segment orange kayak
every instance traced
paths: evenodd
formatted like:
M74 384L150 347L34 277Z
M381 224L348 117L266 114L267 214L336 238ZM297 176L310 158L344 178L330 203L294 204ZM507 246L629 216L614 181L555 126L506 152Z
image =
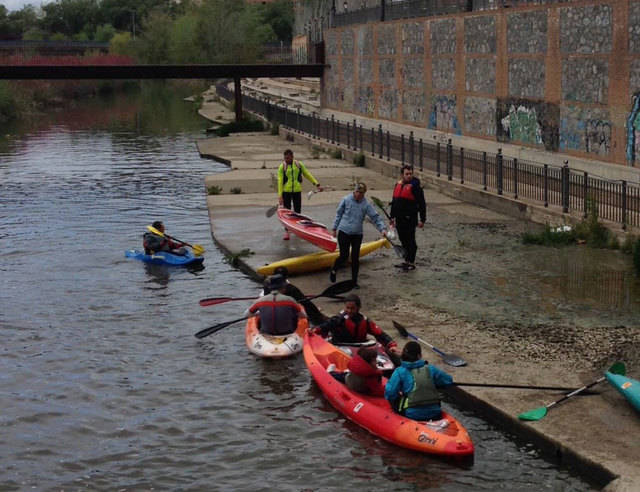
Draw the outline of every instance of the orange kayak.
M381 397L374 397L354 392L335 379L326 369L331 364L335 364L337 372L346 370L350 357L318 335L306 333L304 340L304 355L305 361L315 381L329 402L338 410L348 418L377 436L398 446L425 453L449 457L461 457L473 455L474 446L465 428L451 415L443 411L443 419L432 422L422 422L409 419L394 412L387 400Z
M336 250L337 246L337 242L331 233L324 224L316 222L311 218L288 209L280 207L277 211L278 218L283 225L291 232L302 239L307 241L327 251L332 252Z
M308 330L308 320L305 318L299 319L296 331L287 335L274 336L260 333L258 327L258 317L250 317L247 322L245 332L245 338L246 344L250 352L258 356L268 358L283 358L295 355L302 351L304 333Z

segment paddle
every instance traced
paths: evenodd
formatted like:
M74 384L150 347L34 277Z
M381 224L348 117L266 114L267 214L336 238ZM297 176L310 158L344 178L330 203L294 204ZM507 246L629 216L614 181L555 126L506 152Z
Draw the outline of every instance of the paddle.
M394 243L388 236L387 239L393 247L395 252L399 258L405 259L406 255L405 249L401 245ZM391 224L392 219L386 210L383 202L378 198L374 196L370 197L374 204L382 210Z
M565 395L561 398L547 405L519 414L517 419L529 421L537 421L542 419L547 414L549 409L574 396L602 382L606 379L604 375L593 382L575 390ZM608 370L608 372L621 375L625 375L626 371L625 365L620 362L615 362Z
M204 246L197 244L192 245L162 232L150 225L148 225L147 228L150 232L159 236L168 238L169 239L180 243L185 245L189 247L193 250L194 255L198 256L202 255L205 251Z
M564 391L573 391L575 388L552 386L519 385L517 384L501 384L479 383L457 382L452 383L456 386L483 387L490 388L524 389L537 390ZM592 392L586 391L582 394L595 394Z
M233 301L253 300L258 298L254 296L255 297L240 297L236 298L230 297L215 297L200 299L199 304L204 307L215 305ZM312 296L305 296L304 298L297 300L300 301L314 299L318 297L328 297L333 299L342 300L345 298L340 295L314 295ZM333 285L339 285L339 283Z
M353 280L346 280L332 285L327 288L320 294L315 296L307 297L306 300L311 300L320 297L332 297L349 291L353 289L354 284ZM196 338L204 338L230 325L249 318L247 317L237 319L221 323L202 330L195 334Z
M266 210L265 215L267 217L272 217L278 209L279 205L275 205Z
M454 366L463 366L467 364L466 361L457 355L449 354L443 352L427 342L423 340L411 333L407 331L405 327L395 321L391 321L396 329L397 329L401 336L417 341L431 348L435 352L442 357L443 361L448 364Z

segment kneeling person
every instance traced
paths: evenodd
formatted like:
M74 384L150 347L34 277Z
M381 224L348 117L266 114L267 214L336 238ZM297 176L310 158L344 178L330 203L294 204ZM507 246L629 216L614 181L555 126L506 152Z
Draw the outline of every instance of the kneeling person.
M248 310L249 316L259 316L259 329L261 333L272 335L287 335L296 331L299 318L306 318L305 312L301 305L297 303L295 299L284 294L287 284L286 279L281 275L274 275L268 278L267 286L270 292L257 300Z
M421 359L421 347L416 341L408 341L402 352L402 365L395 369L385 388L385 397L391 404L397 412L411 419L423 421L428 420L437 420L442 418L439 388L444 388L453 384L453 379L449 374Z

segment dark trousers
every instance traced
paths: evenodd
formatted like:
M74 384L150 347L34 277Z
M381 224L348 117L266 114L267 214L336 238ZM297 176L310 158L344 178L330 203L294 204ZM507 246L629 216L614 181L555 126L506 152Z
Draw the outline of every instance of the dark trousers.
M363 234L357 234L353 235L347 234L342 231L338 231L337 237L340 254L333 266L333 270L335 271L344 266L349 258L349 251L351 248L351 268L353 281L357 283L357 279L359 270L359 265L360 249L363 238Z
M405 261L413 264L415 261L417 249L417 245L415 237L416 229L416 225L415 221L400 217L396 219L396 230L397 230L399 239L405 251Z
M282 196L283 198L283 203L284 207L291 210L292 208L292 202L293 204L293 210L297 213L301 213L301 198L302 192L283 192Z

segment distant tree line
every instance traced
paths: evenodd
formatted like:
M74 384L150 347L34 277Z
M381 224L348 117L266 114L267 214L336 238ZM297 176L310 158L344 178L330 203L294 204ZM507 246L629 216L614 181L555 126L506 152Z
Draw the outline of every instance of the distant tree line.
M250 63L260 59L262 46L268 43L281 41L287 43L291 40L294 20L292 0L279 0L266 4L249 4L241 0L104 0L58 0L38 8L28 5L19 10L10 12L0 4L0 40L32 40L109 42L111 53L133 56L142 63Z

